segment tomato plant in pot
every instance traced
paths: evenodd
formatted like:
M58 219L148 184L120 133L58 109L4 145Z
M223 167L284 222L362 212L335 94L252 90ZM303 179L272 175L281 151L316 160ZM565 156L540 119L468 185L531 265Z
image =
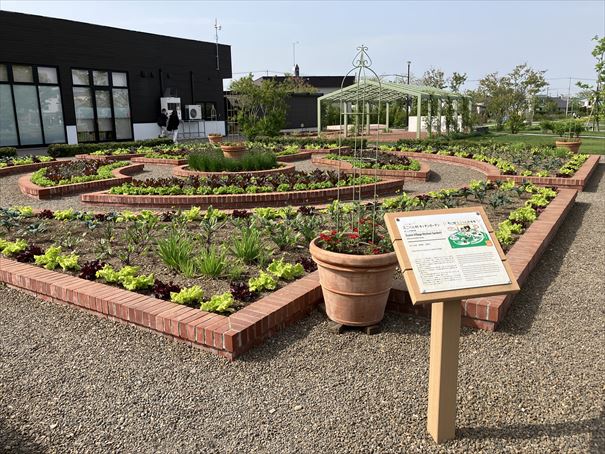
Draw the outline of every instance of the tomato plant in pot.
M245 155L245 153L248 151L244 142L225 142L220 144L221 149L225 157L233 159L238 159Z
M554 123L554 130L560 137L555 142L556 147L566 148L574 153L578 153L582 142L579 138L580 133L585 130L584 122L581 120L572 119L568 120L564 120Z
M337 222L337 229L323 232L310 243L310 252L313 259L317 264L327 314L330 319L342 325L355 326L376 326L383 318L396 267L398 262L384 225L374 213L368 216L351 216L348 222Z
M216 144L221 142L223 137L221 134L213 133L208 134L209 143L211 143Z

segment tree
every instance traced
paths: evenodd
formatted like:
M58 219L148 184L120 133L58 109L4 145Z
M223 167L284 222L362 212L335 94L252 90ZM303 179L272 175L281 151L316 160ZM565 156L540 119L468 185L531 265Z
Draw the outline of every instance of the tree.
M497 73L490 73L480 80L477 92L485 105L489 116L496 122L497 129L502 130L506 121L512 133L517 133L523 122L523 116L529 112L531 118L536 95L547 85L544 75L545 71L538 71L534 70L526 64L522 64L515 67L508 75L500 77Z
M434 68L430 67L423 75L421 81L421 85L433 87L441 89L447 87L444 72L438 68Z
M452 76L448 79L450 89L454 92L456 93L460 93L460 87L466 82L467 78L467 74L463 73L453 72Z
M596 84L594 85L581 82L577 82L577 86L588 92L588 97L587 98L592 108L592 112L591 117L593 130L599 130L599 116L605 114L605 63L604 59L605 49L605 36L601 38L597 35L593 39L596 43L592 53L596 60L595 66L596 76Z
M315 88L309 85L301 78L293 77L286 77L284 81L280 82L274 79L262 79L259 84L255 82L251 74L232 83L231 88L234 94L238 96L240 109L237 115L237 119L242 131L250 140L259 135L276 136L286 126L287 99L290 93L314 92Z

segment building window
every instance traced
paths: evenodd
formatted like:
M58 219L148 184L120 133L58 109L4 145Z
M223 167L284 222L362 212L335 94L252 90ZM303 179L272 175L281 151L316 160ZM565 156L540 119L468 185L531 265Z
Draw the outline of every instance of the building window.
M127 74L123 72L112 72L110 77L110 72L102 70L92 70L72 69L72 80L74 85L74 102L76 109L76 123L78 142L84 142L126 140L133 138L128 88L122 88L127 86Z
M13 65L13 76L14 82L21 83L34 83L33 76L33 70L31 66L19 65Z
M216 121L217 119L216 103L212 102L202 102L201 104L200 102L202 109L202 118L203 120L212 121Z
M57 69L53 67L27 65L7 64L2 63L0 67L0 146L22 146L41 145L65 142L65 133L61 97Z

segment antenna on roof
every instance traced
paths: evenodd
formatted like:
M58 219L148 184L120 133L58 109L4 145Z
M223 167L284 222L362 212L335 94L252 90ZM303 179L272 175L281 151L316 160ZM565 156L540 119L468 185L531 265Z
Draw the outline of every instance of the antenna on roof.
M222 27L218 22L217 18L215 18L214 28L215 28L216 51L216 68L217 72L220 68L219 59L219 50L218 35L218 31L222 29Z

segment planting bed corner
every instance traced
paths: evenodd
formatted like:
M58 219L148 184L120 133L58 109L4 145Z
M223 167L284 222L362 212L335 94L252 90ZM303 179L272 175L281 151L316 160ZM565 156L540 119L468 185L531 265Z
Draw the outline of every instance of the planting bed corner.
M23 194L34 198L45 199L64 196L70 194L106 189L132 181L132 175L140 172L144 169L144 164L135 164L117 168L112 170L114 178L90 181L86 182L45 187L37 185L31 181L32 173L19 177L18 184L19 188Z

